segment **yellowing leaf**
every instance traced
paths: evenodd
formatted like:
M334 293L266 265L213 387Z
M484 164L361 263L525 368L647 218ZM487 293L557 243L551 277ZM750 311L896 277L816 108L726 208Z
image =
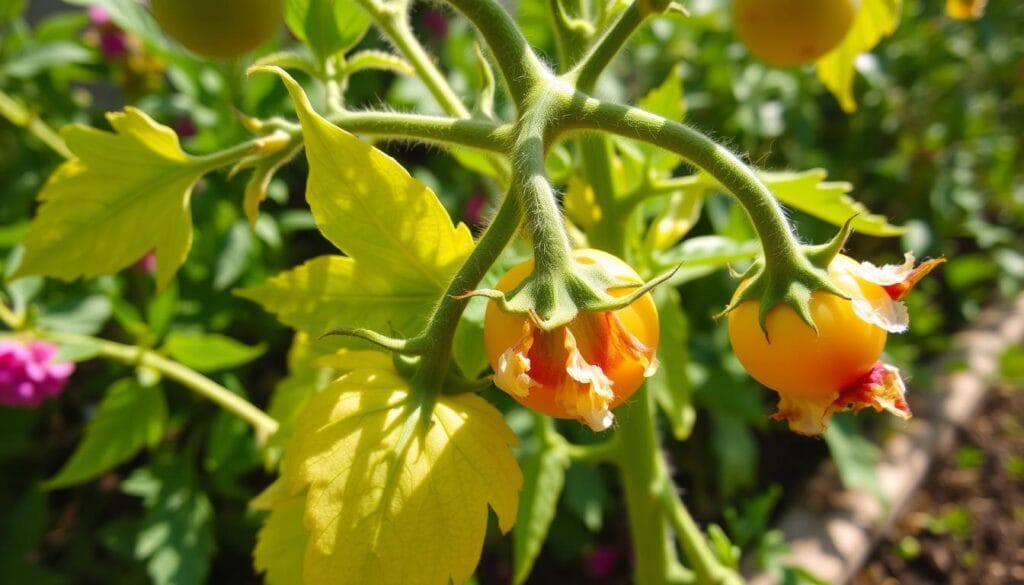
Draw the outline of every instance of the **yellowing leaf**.
M298 267L280 274L254 288L238 291L239 295L258 302L276 315L281 322L316 338L328 331L343 327L362 327L374 329L394 329L405 334L415 334L428 315L428 311L444 291L443 287L410 289L405 284L391 281L388 274L376 269L372 263L361 263L347 257L337 256L322 256L313 259Z
M434 402L421 400L410 392L406 382L391 368L385 368L384 357L371 362L369 370L355 369L313 396L297 421L295 433L287 448L281 476L292 494L306 493L304 525L309 534L303 566L303 582L310 584L444 585L465 582L473 572L480 555L490 506L496 513L502 531L508 531L514 523L522 477L511 449L517 440L496 409L474 393L440 397ZM264 531L260 542L281 542ZM287 513L279 512L282 525L287 525Z
M302 519L305 502L305 494L288 495L283 481L278 480L252 501L249 506L255 509L270 512L259 533L254 551L254 565L257 571L266 574L266 582L270 585L291 585L301 582L306 544L309 536L303 525Z
M853 96L854 66L857 56L874 48L881 39L892 34L898 25L902 6L902 0L862 0L861 4L851 29L840 45L817 61L816 66L818 78L836 98L844 111L849 112L856 110L856 102Z
M209 162L189 156L181 150L177 137L172 130L155 122L140 110L129 107L123 112L107 114L114 133L74 124L63 130L62 135L72 153L77 157L62 164L48 180L38 198L43 203L25 238L25 258L13 276L48 275L66 280L112 273L130 265L152 249L156 255L156 278L159 286L165 285L183 263L191 245L192 227L189 204L191 191L198 179L212 168Z
M347 256L317 258L296 269L285 273L256 288L240 293L258 302L289 324L316 337L331 328L356 326L384 330L392 326L409 335L422 322L472 248L472 238L465 224L454 225L432 190L413 178L392 158L332 124L314 112L301 87L280 68L270 67L258 69L279 75L289 90L301 123L310 170L306 196L320 231Z
M870 213L867 208L847 195L854 187L848 182L828 182L824 180L827 174L822 168L799 172L763 172L758 175L782 203L835 225L841 225L852 216L858 214L853 223L854 231L873 236L895 236L905 234L906 228L889 224L884 216Z

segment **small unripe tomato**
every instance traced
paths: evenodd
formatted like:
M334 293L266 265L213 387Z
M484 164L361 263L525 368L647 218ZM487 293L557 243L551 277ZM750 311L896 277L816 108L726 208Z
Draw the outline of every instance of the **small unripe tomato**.
M659 336L659 326L656 306L650 294L646 294L624 308L607 312L582 312L569 324L547 331L540 330L527 314L503 312L494 302L488 304L484 320L485 349L495 374L494 383L528 408L556 418L576 418L598 431L608 428L613 420L610 410L629 398L656 368L655 354ZM575 259L582 264L599 264L605 271L629 285L642 286L643 280L622 260L599 250L585 249L575 251ZM533 260L528 260L511 269L495 287L505 293L514 289L533 271ZM631 289L627 287L609 290L610 295L625 296Z
M782 67L793 67L812 63L836 47L851 29L859 4L859 0L733 0L732 11L735 34L755 57L770 65Z
M235 58L255 48L270 38L283 23L283 0L248 0L241 2L234 0L150 0L151 12L166 33L192 51L203 56L221 59Z

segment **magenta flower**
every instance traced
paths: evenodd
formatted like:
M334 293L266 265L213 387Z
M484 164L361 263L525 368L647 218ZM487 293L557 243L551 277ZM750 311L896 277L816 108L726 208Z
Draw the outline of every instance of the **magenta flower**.
M133 267L138 270L152 275L156 273L157 265L156 255L154 250L151 250L138 259L134 264Z
M52 358L57 354L57 347L51 344L42 342L32 342L27 344L12 340L0 340L0 405L34 408L45 399L59 395L63 391L66 381L75 368L73 363L53 363Z

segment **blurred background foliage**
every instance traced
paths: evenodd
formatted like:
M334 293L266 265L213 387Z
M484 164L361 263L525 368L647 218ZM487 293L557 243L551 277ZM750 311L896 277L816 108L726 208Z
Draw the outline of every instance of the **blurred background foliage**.
M908 299L914 327L888 344L889 359L910 375L911 394L929 391L927 361L988 303L1016 294L1024 281L1024 37L1024 3L992 2L979 22L952 21L937 2L907 1L897 33L858 61L857 112L845 115L808 69L776 70L752 60L733 37L724 0L695 0L686 4L692 15L659 18L643 29L602 79L598 94L634 102L679 67L688 121L762 167L775 170L827 169L830 180L850 181L854 198L907 230L901 238L852 237L847 248L876 263L897 262L902 249L949 260ZM65 490L39 491L39 480L53 475L72 452L106 388L133 374L122 366L84 361L64 396L34 411L0 407L0 583L134 583L257 582L249 560L259 519L245 504L270 481L246 424L171 385L163 389L169 412L161 440L151 451L89 483ZM37 117L54 129L71 122L105 127L104 112L133 104L179 132L189 153L211 152L247 136L236 112L263 118L291 111L285 92L272 76L243 77L244 64L204 62L165 39L139 6L129 0L12 1L0 6L0 253L7 272L15 264L39 188L62 159L47 144L46 129L31 128ZM301 156L273 179L262 215L251 230L240 207L244 180L212 174L201 182L192 201L197 235L186 265L173 285L158 294L143 265L117 275L69 285L30 278L3 285L9 303L31 306L39 323L114 339L146 340L154 347L169 334L219 333L267 351L245 364L217 364L207 374L262 405L284 374L291 334L268 315L230 293L332 248L316 231L303 199L305 168ZM774 398L747 378L729 350L725 328L714 319L736 284L724 270L665 294L661 304L674 305L672 341L688 349L686 375L697 411L689 441L668 443L677 479L696 514L748 554L771 566L785 545L770 530L772 514L790 498L831 448L846 482L870 485L871 442L864 435L884 433L874 417L840 418L824 442L799 438L766 419ZM559 512L532 582L624 582L628 573L628 537L617 487L599 467L576 464L569 470ZM452 215L479 228L498 193L496 186L437 149L391 144L386 149L436 192ZM469 25L433 4L417 3L413 16L419 36L449 73L452 85L472 105L480 83ZM390 73L364 72L354 77L346 95L350 106L440 112L422 82ZM743 243L753 237L745 217L729 198L711 196L690 236L717 234ZM531 43L554 55L544 2L523 1L518 14ZM494 531L477 578L484 584L508 581L510 545ZM791 213L803 239L822 242L835 229L801 212ZM506 408L513 428L525 434L532 420L493 390L486 396ZM594 439L590 432L570 423L559 428L579 443ZM1019 350L1006 356L1004 367L1019 377L1024 357ZM256 55L294 44L284 31ZM387 48L372 31L359 48ZM325 100L321 87L308 83L314 103Z

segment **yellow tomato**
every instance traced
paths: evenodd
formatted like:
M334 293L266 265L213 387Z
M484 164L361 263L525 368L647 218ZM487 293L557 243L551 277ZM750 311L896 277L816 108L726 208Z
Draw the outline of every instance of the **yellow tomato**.
M816 291L811 294L810 311L818 332L809 327L788 305L779 305L769 312L766 325L767 337L759 324L758 318L760 303L746 300L728 314L729 337L734 351L743 366L757 381L781 394L798 400L828 397L852 384L871 370L881 356L887 337L887 331L857 316L851 301L824 291ZM829 267L829 275L843 291L857 285L865 298L880 298L887 294L882 287L854 276L848 271L854 261L844 256L838 256ZM745 287L741 284L737 294Z
M241 2L234 0L150 0L152 14L167 34L195 53L208 57L223 59L235 58L255 48L267 40L276 32L283 22L283 0L248 0Z
M580 382L579 372L587 368L596 378L607 377L612 395L600 405L604 412L620 404L637 390L651 371L659 336L658 313L652 298L648 293L626 307L613 312L580 313L574 321L552 331L539 331L526 314L506 313L493 302L487 306L484 325L486 353L496 373L505 369L501 360L517 359L516 350L520 348L528 366L521 374L527 376L525 394L508 387L502 388L525 406L553 417L588 419L577 407L591 390L587 384ZM585 264L596 263L613 275L638 286L643 280L622 260L599 250L587 249L575 251L576 261ZM507 292L518 286L533 271L533 260L515 266L496 284L498 289ZM628 294L629 288L608 291L617 295Z
M733 24L736 35L755 57L773 66L788 67L810 64L836 47L850 30L859 5L859 0L733 0L732 8Z

